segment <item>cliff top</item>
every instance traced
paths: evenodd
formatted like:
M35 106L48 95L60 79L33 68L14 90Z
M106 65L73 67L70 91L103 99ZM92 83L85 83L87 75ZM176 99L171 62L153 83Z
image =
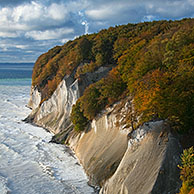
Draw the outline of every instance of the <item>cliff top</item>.
M74 120L74 125L78 126L80 121L81 122L93 119L97 114L107 106L109 106L120 99L129 95L133 96L134 108L134 114L129 116L129 123L133 123L135 117L142 114L140 123L156 118L165 119L172 121L174 129L184 131L193 129L194 123L193 119L194 113L194 90L193 92L194 84L194 19L184 19L180 21L158 21L135 24L131 24L113 27L95 34L81 36L73 41L68 42L62 46L57 46L39 57L35 64L32 79L32 83L41 93L42 101L48 99L52 94L65 75L73 75L74 79L81 81L86 73L95 71L102 66L107 66L113 68L106 77L88 87L74 107L72 120ZM74 119L79 113L81 120ZM77 129L85 128L83 126Z

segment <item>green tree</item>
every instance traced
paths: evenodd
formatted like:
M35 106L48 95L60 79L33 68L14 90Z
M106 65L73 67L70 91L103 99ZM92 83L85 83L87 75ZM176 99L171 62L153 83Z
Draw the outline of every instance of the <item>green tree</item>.
M77 131L83 131L86 127L88 123L88 119L84 116L82 111L81 110L81 104L79 100L78 100L74 106L73 104L71 115L71 120L74 125L74 129Z
M81 106L85 117L89 119L90 120L92 120L101 109L102 105L99 101L100 95L101 95L99 90L96 86L95 88L95 84L91 85L85 90L83 95L80 100L81 100Z

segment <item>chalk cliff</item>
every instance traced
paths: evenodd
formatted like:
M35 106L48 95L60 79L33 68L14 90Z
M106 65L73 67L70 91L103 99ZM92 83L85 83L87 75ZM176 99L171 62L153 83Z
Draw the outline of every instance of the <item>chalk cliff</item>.
M128 194L134 193L139 194L145 193L146 194L150 193L155 194L163 193L170 194L177 193L180 186L179 175L179 171L177 167L179 163L179 156L181 148L177 140L168 130L168 126L162 121L158 121L156 122L150 122L145 124L134 132L129 140L127 149L116 171L112 177L107 181L101 190L101 194L117 193Z
M32 108L32 112L26 120L32 122L37 125L45 128L51 131L55 134L66 131L71 126L70 115L72 108L73 104L75 104L77 100L83 92L86 87L92 83L97 81L104 77L110 71L111 67L99 67L95 72L91 73L86 73L84 77L80 81L74 78L74 73L68 76L65 76L53 94L49 99L44 101L40 105L41 99L41 94L38 89L32 86L31 88L30 99L28 105L28 107Z
M32 110L36 110L34 109L38 108L39 105L41 101L41 95L37 88L36 88L33 86L31 86L30 97L30 99L28 103L28 107L32 109Z
M65 129L70 123L69 117L71 112L72 105L75 104L76 100L78 99L80 95L78 85L78 80L73 80L71 76L68 77L64 78L56 90L51 97L51 98L43 102L39 108L34 110L36 111L35 112L33 120L34 123L45 128L46 128L56 134L59 133L62 128Z
M90 180L90 184L100 186L100 194L146 194L150 193L163 194L176 194L180 186L178 163L182 149L177 138L174 133L182 130L189 135L193 131L194 121L193 101L194 75L193 61L194 39L194 19L184 19L180 21L158 21L124 25L109 28L98 33L80 36L73 41L69 41L62 46L57 46L40 56L37 60L33 69L32 80L31 97L28 105L33 111L26 120L43 127L54 133L53 142L66 144L74 151L84 168ZM185 138L184 143L187 143L189 138Z
M69 118L71 112L72 106L80 96L80 86L78 81L69 76L64 78L53 94L50 99L37 106L37 102L40 101L40 95L37 91L31 92L32 96L29 103L32 108L33 122L38 125L44 127L56 134L53 141L58 142L65 142L73 150L83 166L90 180L90 185L97 185L101 187L100 194L135 193L177 193L180 186L179 173L177 166L179 163L179 156L181 152L181 147L177 139L170 133L169 126L163 121L158 121L146 123L134 131L127 124L127 116L131 110L131 103L128 98L124 99L101 112L96 118L92 120L90 127L84 132L79 133L74 131Z

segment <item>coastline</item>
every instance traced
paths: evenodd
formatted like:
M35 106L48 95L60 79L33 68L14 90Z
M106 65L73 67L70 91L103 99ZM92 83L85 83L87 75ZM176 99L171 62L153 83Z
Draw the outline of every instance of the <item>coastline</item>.
M93 185L90 181L90 179L86 172L86 170L85 170L83 165L81 163L79 159L76 155L76 154L69 146L58 142L53 140L54 134L46 128L36 124L31 121L33 120L29 120L27 116L25 119L21 120L22 122L27 123L33 126L41 128L41 129L46 131L47 132L52 134L52 137L50 141L49 142L49 143L54 144L58 144L64 146L65 150L66 151L64 152L69 154L69 157L71 157L77 160L76 165L81 166L83 170L85 175L87 176L88 180L87 182L88 186L92 188L94 192L91 193L96 194L98 194L100 191L100 187L96 185ZM27 104L26 107L32 110Z

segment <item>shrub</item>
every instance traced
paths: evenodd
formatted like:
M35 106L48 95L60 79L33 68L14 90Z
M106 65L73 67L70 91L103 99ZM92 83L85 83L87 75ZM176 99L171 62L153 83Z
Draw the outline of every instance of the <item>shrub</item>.
M48 99L53 93L57 86L64 77L71 74L76 78L89 72L95 71L97 67L108 65L116 68L108 74L109 75L86 89L83 96L80 100L80 109L84 116L90 120L96 116L103 108L119 100L124 92L134 98L135 110L137 114L142 115L142 122L146 122L154 117L170 120L173 125L175 130L180 130L184 131L193 130L194 126L194 30L194 19L186 19L179 21L160 21L123 25L113 28L107 30L103 30L98 33L89 35L85 35L68 42L60 47L56 47L39 57L34 67L32 79L32 84L37 87L41 94L42 98Z
M86 127L88 123L88 119L84 116L82 111L81 110L80 101L77 101L75 105L73 105L71 115L71 120L74 125L74 129L79 132L79 131L83 131Z
M187 149L184 150L182 155L181 157L181 161L182 165L178 167L181 169L181 173L180 178L182 181L182 186L179 194L188 194L194 187L194 150L192 146L191 148Z

